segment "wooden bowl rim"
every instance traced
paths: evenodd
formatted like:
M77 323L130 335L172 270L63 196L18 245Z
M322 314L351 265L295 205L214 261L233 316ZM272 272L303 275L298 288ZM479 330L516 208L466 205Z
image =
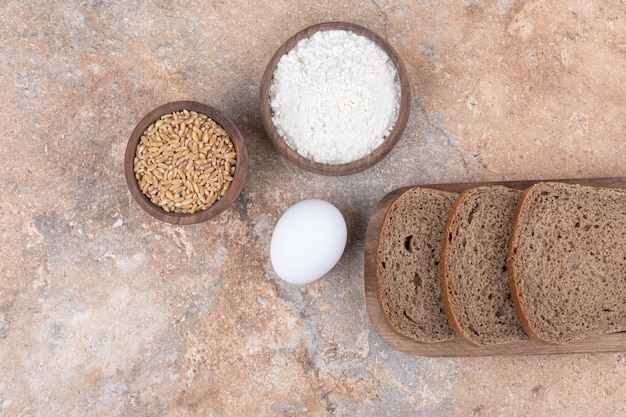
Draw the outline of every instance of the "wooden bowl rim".
M407 72L403 62L396 51L386 39L369 29L354 23L346 22L326 22L313 25L299 31L279 47L270 60L265 70L261 81L260 96L261 115L264 126L270 140L281 154L293 163L303 169L317 174L341 176L357 173L369 168L384 158L394 147L402 135L407 123L410 111L410 86ZM273 124L271 114L271 107L269 103L269 91L274 72L281 57L290 50L301 40L311 36L316 32L328 30L345 30L364 36L372 41L377 45L388 55L395 67L399 78L401 91L399 112L393 128L381 144L369 154L359 159L347 163L333 164L316 162L299 154L284 141Z
M211 219L221 213L235 201L241 192L246 179L248 158L247 151L242 135L233 122L219 110L206 104L194 101L174 101L162 105L154 109L144 116L138 123L131 134L126 149L124 159L124 169L126 182L132 196L142 209L155 218L173 224L182 225L198 223ZM149 126L163 115L185 109L206 115L227 131L231 138L237 154L236 168L230 188L217 202L205 210L191 214L177 213L169 213L152 203L149 199L141 190L135 177L133 163L137 146L144 132Z

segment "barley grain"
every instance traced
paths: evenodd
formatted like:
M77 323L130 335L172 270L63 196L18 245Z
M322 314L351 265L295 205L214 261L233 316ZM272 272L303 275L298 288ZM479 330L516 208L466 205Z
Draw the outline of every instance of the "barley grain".
M145 130L137 146L133 164L135 176L143 193L166 212L191 213L207 209L223 196L230 187L236 167L236 153L232 142L225 129L207 116L193 111L183 110L162 116Z

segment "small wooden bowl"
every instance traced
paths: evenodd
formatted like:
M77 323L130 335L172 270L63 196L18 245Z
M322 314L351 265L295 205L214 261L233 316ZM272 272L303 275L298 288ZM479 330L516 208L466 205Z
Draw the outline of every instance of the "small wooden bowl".
M260 103L262 120L266 131L271 141L280 153L290 161L301 168L317 174L338 176L353 174L364 170L374 165L388 154L400 138L406 126L410 110L410 87L406 68L394 48L382 37L366 28L352 23L344 22L326 22L305 28L290 38L274 53L267 66L262 78L260 92ZM272 120L272 112L269 100L269 92L274 73L280 58L292 48L301 40L310 36L319 31L326 31L329 30L340 30L349 31L368 38L386 52L395 66L398 74L401 89L400 106L397 119L392 130L380 145L369 154L357 160L348 163L332 164L316 162L301 155L289 146L279 134Z
M239 131L231 120L230 120L218 110L208 105L192 101L178 101L165 104L153 110L141 119L133 131L127 145L124 160L124 168L126 181L131 194L142 209L155 218L169 223L181 225L199 223L215 217L226 209L234 202L241 192L246 179L248 158L245 144ZM231 185L223 196L207 209L190 214L167 212L150 201L140 188L134 172L134 160L137 146L145 130L163 115L186 109L206 115L227 131L233 143L237 157L235 171Z

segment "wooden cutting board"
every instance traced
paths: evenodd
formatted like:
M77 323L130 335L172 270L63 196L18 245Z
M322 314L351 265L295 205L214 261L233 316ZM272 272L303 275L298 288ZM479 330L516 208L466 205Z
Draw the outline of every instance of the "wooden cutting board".
M383 220L389 207L398 196L411 187L403 187L389 193L379 201L370 217L366 233L364 274L366 307L371 324L383 341L391 347L409 354L434 357L445 357L552 354L575 353L626 352L626 332L616 333L593 337L560 345L551 345L529 340L494 346L473 346L459 339L436 343L419 343L395 332L388 323L379 303L375 261L379 235ZM470 188L485 185L499 185L522 190L539 181L514 181L509 182L435 184L419 186L460 193ZM613 178L550 180L555 181L602 187L626 189L626 177Z

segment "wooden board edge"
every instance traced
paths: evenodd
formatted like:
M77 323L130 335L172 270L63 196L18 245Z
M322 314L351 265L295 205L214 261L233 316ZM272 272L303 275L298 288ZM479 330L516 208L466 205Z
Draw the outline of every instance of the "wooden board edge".
M523 190L538 182L561 182L607 188L617 188L626 189L626 177L535 180L521 181L507 181L416 185L399 188L388 193L377 203L371 214L367 227L364 248L364 284L366 308L371 325L379 337L389 346L404 353L418 356L433 357L517 356L555 354L570 354L612 352L626 352L626 332L622 332L592 337L560 345L551 345L530 340L490 346L473 346L459 339L436 343L419 343L394 331L390 326L383 312L379 302L375 263L379 232L388 209L395 199L404 192L413 187L423 187L459 193L473 187L488 185L498 185Z

